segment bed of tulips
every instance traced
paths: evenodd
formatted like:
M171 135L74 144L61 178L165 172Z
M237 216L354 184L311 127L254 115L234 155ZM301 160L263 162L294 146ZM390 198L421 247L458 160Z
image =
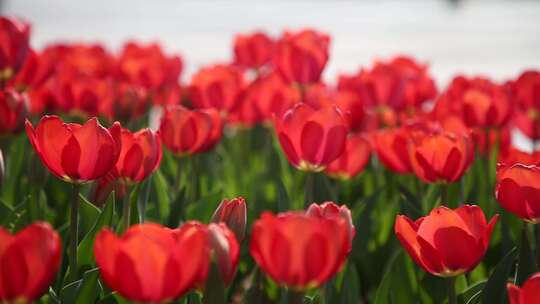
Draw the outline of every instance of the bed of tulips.
M540 304L540 228L540 155L533 150L540 135L540 72L531 70L499 84L486 77L457 76L443 88L437 88L426 65L404 55L376 62L329 84L320 78L329 57L330 36L311 29L284 32L279 38L259 32L235 36L231 60L203 67L188 80L180 81L184 62L177 56L165 54L157 44L128 42L116 53L98 44L59 43L37 50L30 47L30 25L16 18L0 17L0 303L9 303L307 303L483 303ZM530 139L532 152L520 151L511 144L517 129Z

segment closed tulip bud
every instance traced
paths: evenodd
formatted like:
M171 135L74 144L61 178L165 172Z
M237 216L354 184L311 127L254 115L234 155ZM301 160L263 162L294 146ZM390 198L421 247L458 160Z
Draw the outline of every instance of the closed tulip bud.
M14 235L5 230L0 227L0 263L1 267L0 276L0 302L5 303L30 303L36 300L45 293L50 285L53 281L60 265L62 243L59 235L48 223L38 222L25 228L21 231Z
M540 303L540 273L535 273L520 287L510 283L507 284L508 297L510 304L525 304Z
M262 32L255 32L255 33L243 35L236 35L234 42L234 64L247 68L258 68L270 62L273 53L274 43L271 38Z
M24 125L24 121L28 113L28 107L26 94L20 93L11 88L0 91L0 136L17 133L23 129Z
M243 197L239 197L231 200L223 199L215 211L212 217L211 222L218 223L222 222L226 224L228 228L232 230L236 236L237 240L240 242L244 239L246 230L247 218L247 206L245 201Z
M426 271L436 276L447 277L459 275L470 271L478 265L486 253L491 235L499 215L494 216L488 224L480 207L472 205L464 205L454 210L441 206L432 210L429 215L413 221L406 216L398 215L395 224L395 232L402 245L416 263Z
M325 202L321 204L312 203L308 208L306 212L307 215L320 218L330 218L328 219L339 218L344 219L348 225L350 230L350 234L349 253L352 249L352 241L356 233L355 227L352 220L351 212L347 206L343 205L339 206L333 202Z
M345 219L339 218L313 217L302 213L289 212L276 215L266 212L255 223L253 227L250 245L250 253L260 268L272 278L276 283L296 289L304 289L315 288L320 286L338 272L345 261L349 251L350 237L350 227Z
M141 182L158 168L162 157L161 142L157 134L148 129L143 129L137 132L133 133L126 129L121 129L121 152L115 167L119 178L125 182L132 183Z
M160 123L159 134L163 144L177 156L190 155L207 151L215 146L221 138L223 127L223 120L218 112L214 109L198 110L190 110L180 106L168 106L165 110Z
M35 129L30 122L26 120L26 131L29 139L36 153L47 168L58 177L68 182L81 183L97 179L104 176L116 165L121 149L121 142L120 137L121 127L119 123L114 123L109 130L99 124L97 118L90 119L83 125L72 123L64 123L58 116L52 116L44 116L37 125Z
M202 231L188 227L174 230L155 224L141 224L132 226L121 236L116 235L108 229L102 230L96 237L94 248L95 257L103 280L107 286L116 291L126 299L138 302L168 302L181 296L196 286L197 280L200 276L205 276L208 271L208 257L209 251L207 234Z
M3 17L0 18L0 83L4 82L16 74L23 65L26 58L30 50L29 42L30 34L30 25L18 19Z
M330 163L339 157L343 152L345 148L345 144L348 130L346 121L341 111L336 107L331 106L325 107L319 110L315 110L310 106L304 103L299 103L289 110L281 117L275 120L275 128L280 144L290 163L300 170L318 172L323 170Z
M328 165L325 172L331 176L343 179L350 179L358 175L365 167L370 160L371 152L371 146L364 134L358 133L348 137L346 141L346 147L343 153L335 160Z
M503 208L528 222L535 223L540 223L540 167L532 165L514 164L513 166L500 168L497 172L497 181L495 193L497 200Z

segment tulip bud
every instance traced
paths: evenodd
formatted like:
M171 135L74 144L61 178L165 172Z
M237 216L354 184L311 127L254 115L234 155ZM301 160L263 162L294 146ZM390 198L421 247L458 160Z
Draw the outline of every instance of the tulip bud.
M356 231L352 219L351 211L349 209L346 205L339 206L333 202L325 202L319 205L315 203L311 204L306 211L306 215L313 217L322 218L340 218L345 220L350 231L349 253L352 249L352 241L356 233Z
M240 197L231 200L223 199L215 211L212 217L211 222L217 223L222 222L226 224L228 228L232 230L239 242L240 242L244 239L245 235L247 219L247 207L244 198Z
M215 262L216 262L221 276L223 280L228 285L232 280L236 271L236 267L238 260L239 247L233 235L229 229L223 225L215 224L209 224L208 228L209 246Z
M0 185L3 179L4 179L5 171L4 161L2 151L0 148Z

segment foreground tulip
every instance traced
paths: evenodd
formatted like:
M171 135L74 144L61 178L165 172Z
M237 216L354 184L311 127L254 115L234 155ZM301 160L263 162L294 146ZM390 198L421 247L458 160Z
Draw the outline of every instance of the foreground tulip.
M247 68L257 69L266 64L272 59L274 43L264 32L255 32L255 33L244 35L241 34L236 36L234 42L234 62L238 65Z
M299 213L289 212L276 215L266 212L254 223L250 245L250 253L260 268L265 272L277 283L298 290L302 290L320 286L338 272L347 257L350 241L350 225L344 218L335 218L315 217Z
M351 212L347 206L343 205L339 206L333 202L325 202L321 204L312 203L306 211L306 214L313 217L333 219L340 218L344 219L349 227L350 233L350 239L348 252L352 251L352 240L356 234L356 230L352 220Z
M27 56L30 51L29 43L30 33L30 26L23 21L0 16L0 84L4 83L17 73L20 68L22 67Z
M24 120L28 112L28 105L24 94L19 93L12 89L7 89L0 91L0 136L13 134L21 131L24 125Z
M343 152L345 148L347 132L347 124L341 112L338 108L330 106L316 111L307 104L299 103L285 113L280 119L276 119L275 124L276 131L280 144L290 163L300 170L317 172L323 170L330 163L339 157Z
M0 229L0 302L5 303L29 303L36 300L47 291L48 287L54 279L60 265L62 243L59 235L48 223L38 222L27 227L16 234L12 235L7 231L1 228Z
M525 221L533 223L540 223L540 167L532 165L514 164L513 166L500 168L497 173L497 183L495 193L497 199L501 206Z
M347 138L346 143L346 147L343 153L335 160L328 165L325 172L331 176L344 179L350 179L358 175L365 167L370 160L371 152L371 146L364 134L358 133L360 134L355 134Z
M413 221L406 216L398 215L395 224L395 232L402 245L416 263L426 271L434 275L444 277L456 276L469 271L476 267L486 253L493 228L497 221L498 215L494 216L488 224L480 207L472 205L464 205L454 210L441 206L432 210L429 215Z
M166 108L160 123L160 136L164 145L170 150L178 156L189 155L207 151L216 145L222 136L223 122L221 117L218 112L212 109L202 110L189 110L181 106L171 106Z
M215 223L224 222L227 226L227 227L233 231L238 241L240 242L244 239L246 230L247 220L247 206L245 201L243 197L240 197L229 200L227 199L222 200L213 215L211 221Z
M128 300L142 302L165 302L178 298L196 285L198 277L205 276L208 271L208 238L205 232L191 227L183 227L177 230L173 230L154 224L143 224L130 227L122 236L118 237L111 231L107 229L101 231L96 237L94 248L96 262L99 267L103 281L112 289L116 291Z
M509 283L507 285L508 297L510 304L525 304L540 303L540 273L536 273L529 278L522 286L521 288L513 284Z

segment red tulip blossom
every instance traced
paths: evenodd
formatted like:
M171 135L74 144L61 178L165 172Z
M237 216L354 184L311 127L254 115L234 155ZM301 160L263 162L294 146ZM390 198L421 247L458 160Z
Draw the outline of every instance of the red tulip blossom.
M347 206L343 205L339 206L333 202L328 201L321 204L312 203L307 209L306 214L313 217L322 218L330 218L328 219L337 218L341 218L345 220L349 227L350 233L350 240L348 253L352 250L352 240L356 234L356 230L353 223L352 218L351 212Z
M23 65L30 50L29 42L30 34L30 25L21 20L0 16L0 83L4 83L16 74Z
M272 57L274 49L274 41L263 32L256 32L249 34L240 34L235 37L234 42L234 61L236 65L246 68L250 68L257 69L269 63Z
M511 166L500 168L497 172L497 181L495 193L498 201L503 208L526 221L534 223L540 223L540 167L532 165L515 164Z
M6 89L1 91L0 92L0 136L17 133L23 129L25 119L28 113L28 107L26 97L27 96L12 89Z
M515 81L510 84L512 95L512 100L518 107L514 117L514 123L525 135L534 140L540 139L540 71L534 70L530 70L522 73Z
M201 230L188 226L173 230L154 224L141 224L132 226L121 236L117 236L109 229L102 230L96 237L94 245L94 252L103 280L110 288L129 300L139 302L166 302L177 298L196 286L199 276L205 277L208 271L208 259L209 251L207 234Z
M0 301L4 303L29 303L35 301L46 292L49 286L53 281L60 266L62 242L59 235L48 223L40 222L36 222L13 235L0 227Z
M122 128L121 133L121 151L115 167L118 177L122 180L129 183L141 182L158 168L162 157L161 140L157 134L148 129L143 129L133 133L126 129Z
M48 47L43 51L40 57L47 63L51 64L54 69L54 74L70 78L87 77L92 77L103 78L109 76L113 72L114 64L114 60L111 54L102 46L98 44L56 44Z
M246 230L247 222L247 206L245 201L243 197L239 197L230 200L226 199L222 200L212 216L212 222L218 223L222 222L226 224L228 228L232 230L235 235L237 240L241 242L244 239Z
M117 119L121 121L127 122L135 120L146 114L150 107L150 97L147 90L141 87L140 87L126 83L119 82L114 85L112 91L113 98L110 105L105 108L102 114L108 118Z
M35 151L45 166L58 177L68 182L81 183L97 179L105 175L115 166L121 151L121 142L120 138L121 128L119 123L114 123L111 128L107 129L100 125L96 117L91 119L83 125L72 123L64 123L58 116L44 116L37 125L35 129L30 122L26 120L26 131L29 139Z
M110 116L113 104L113 90L112 83L105 79L94 77L80 77L76 78L59 76L53 90L59 109L64 112L71 112L77 114L82 114L83 117L102 115Z
M403 215L398 215L395 224L395 232L402 245L415 262L425 270L431 274L443 277L455 276L470 271L479 264L487 250L492 231L498 219L498 215L494 216L488 223L480 207L473 205L464 205L454 210L441 206L432 210L429 215L418 219L414 221Z
M331 106L316 110L304 103L299 103L285 113L282 117L275 120L275 127L278 138L282 148L291 164L301 170L308 171L322 171L329 164L340 156L345 149L348 129L346 121L342 113L337 107Z
M540 303L540 273L536 273L529 278L521 287L519 287L511 283L507 283L508 298L510 304L519 304Z
M230 112L237 106L240 100L240 95L244 87L244 80L242 75L239 70L232 66L220 65L214 65L214 66L202 68L192 78L189 92L189 96L194 106L201 109L212 108L225 112Z
M364 134L358 133L359 134L354 134L348 137L346 141L346 146L344 152L335 160L330 163L326 168L325 172L331 176L346 179L350 179L358 175L365 167L370 160L371 152L371 147L370 143Z
M164 111L160 126L160 136L164 145L170 150L177 155L189 155L204 152L215 146L222 137L223 121L220 115L217 111L212 109L200 110L189 110L181 106L168 106Z
M540 166L540 151L536 151L531 153L529 152L522 151L514 147L511 147L507 149L500 152L503 152L499 154L499 166L511 166L515 164L531 165Z
M254 223L250 245L250 253L260 268L270 276L276 283L297 289L306 289L320 286L338 272L345 261L350 247L350 224L342 217L318 217L292 212L283 213L276 215L266 212Z
M288 83L296 83L304 85L318 82L329 58L330 37L328 35L309 29L296 32L285 32L277 43L276 50L273 59L273 63L277 70L284 78Z
M374 136L374 147L378 158L385 167L392 171L400 174L411 173L412 169L408 151L408 147L409 135L405 128L395 128L393 129L384 129L376 132Z

